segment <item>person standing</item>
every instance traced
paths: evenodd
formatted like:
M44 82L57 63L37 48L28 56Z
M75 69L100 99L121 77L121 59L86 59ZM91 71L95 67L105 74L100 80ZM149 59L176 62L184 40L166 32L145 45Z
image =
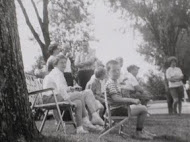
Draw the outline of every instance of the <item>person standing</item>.
M89 45L88 41L84 42L84 44L82 48L82 50L78 55L76 58L75 63L76 67L78 67L78 73L77 75L78 79L78 83L82 88L82 90L84 90L88 81L89 81L91 77L94 73L95 64L96 58L94 54L90 52Z
M168 79L167 81L166 75L166 71L169 66L170 66L168 62L169 61L166 61L164 67L164 85L166 96L167 101L168 111L169 114L173 114L173 99L169 90Z
M60 49L59 47L58 49L58 44L56 43L52 44L50 44L48 48L48 53L49 51L50 56L47 61L46 64L48 72L50 72L54 67L53 66L53 62L55 58L55 56L59 54L61 50Z
M66 67L64 71L64 76L66 80L68 86L72 86L75 84L73 82L74 80L72 72L72 63L74 62L73 57L71 51L71 46L69 44L65 44L63 50L63 52L62 52L64 56L68 58L66 65Z
M177 105L178 107L179 115L181 114L182 108L182 99L184 96L184 90L182 81L183 77L183 74L180 68L178 67L177 66L177 58L173 56L172 56L168 58L168 62L170 63L170 67L166 70L166 77L168 81L169 86L169 90L173 99L173 105L174 113L177 114Z

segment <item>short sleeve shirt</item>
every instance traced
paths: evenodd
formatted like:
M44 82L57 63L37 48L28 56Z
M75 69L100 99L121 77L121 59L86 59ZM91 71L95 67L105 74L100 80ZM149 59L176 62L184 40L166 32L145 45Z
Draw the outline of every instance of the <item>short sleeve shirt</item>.
M121 97L121 89L119 87L118 83L112 80L113 79L108 79L108 81L106 83L106 91L108 99L112 100L112 96L115 95L117 95Z
M183 74L180 68L176 67L172 68L174 67L169 67L166 71L166 78L169 79L173 77L178 77L183 76ZM170 82L169 80L169 88L171 88L178 87L183 85L182 81L174 82Z
M63 97L66 101L69 97L69 96L67 92L67 87L68 87L64 76L62 72L57 68L56 67L44 78L43 83L43 89L50 88L54 88L54 93L59 95ZM50 91L49 93L42 94L48 96L52 94Z
M47 69L49 72L54 68L53 65L53 61L55 60L55 56L53 56L51 55L48 59L46 64L47 68Z
M90 80L87 84L86 87L86 89L91 89L95 96L96 95L101 95L102 93L101 94L102 87L101 89L101 84L100 80L99 80L95 77L92 78L92 76Z
M132 74L128 72L125 76L126 76L127 80L125 82L125 86L124 86L126 89L134 91L136 89L134 87L139 85L139 83L136 78L136 77L132 75Z

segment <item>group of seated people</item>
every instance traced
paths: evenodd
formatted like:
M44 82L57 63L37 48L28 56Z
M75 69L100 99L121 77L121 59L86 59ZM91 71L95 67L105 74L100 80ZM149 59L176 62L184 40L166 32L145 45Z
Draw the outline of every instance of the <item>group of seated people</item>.
M130 103L131 116L137 116L136 132L135 135L138 138L147 139L151 139L156 135L149 132L143 130L144 126L144 123L148 113L146 103L140 103L144 100L148 100L145 94L146 94L140 86L136 78L137 72L138 74L139 67L132 65L127 68L129 76L124 76L121 80L121 69L122 65L119 60L111 60L107 62L105 69L103 65L97 66L91 78L86 85L86 87L83 91L79 91L79 86L73 86L68 84L64 75L68 61L68 56L61 54L57 54L61 51L57 50L56 54L51 56L47 63L52 65L48 68L49 72L45 77L43 81L43 88L54 88L54 91L57 97L58 102L67 101L75 105L76 109L75 110L76 123L77 123L76 133L80 134L83 133L88 133L88 130L84 129L85 128L102 130L102 126L104 126L104 122L103 118L105 111L105 105L104 94L101 92L106 92L109 101L114 102L118 105L117 109L113 111L113 115L127 115L128 110L127 107ZM53 95L50 93L43 95L43 103L51 103L55 102ZM58 122L60 118L56 118Z

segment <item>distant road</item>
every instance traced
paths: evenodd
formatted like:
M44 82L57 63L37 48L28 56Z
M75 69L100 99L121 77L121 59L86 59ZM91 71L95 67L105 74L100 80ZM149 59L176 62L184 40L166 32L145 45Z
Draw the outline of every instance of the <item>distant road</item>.
M151 102L152 103L148 104L148 110L150 114L167 114L168 112L167 105L166 101L162 101L158 102L160 101L153 102L155 101ZM186 114L190 114L190 102L183 102L182 105L182 113Z

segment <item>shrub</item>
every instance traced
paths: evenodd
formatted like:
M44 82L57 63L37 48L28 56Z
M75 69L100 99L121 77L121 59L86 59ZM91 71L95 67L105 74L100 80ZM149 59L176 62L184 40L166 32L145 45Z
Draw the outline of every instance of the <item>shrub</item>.
M167 98L165 97L166 95L164 81L163 77L160 75L156 74L152 71L149 71L149 74L145 76L147 76L147 82L142 84L144 85L143 86L145 90L149 93L150 93L153 98L153 100L164 100Z

